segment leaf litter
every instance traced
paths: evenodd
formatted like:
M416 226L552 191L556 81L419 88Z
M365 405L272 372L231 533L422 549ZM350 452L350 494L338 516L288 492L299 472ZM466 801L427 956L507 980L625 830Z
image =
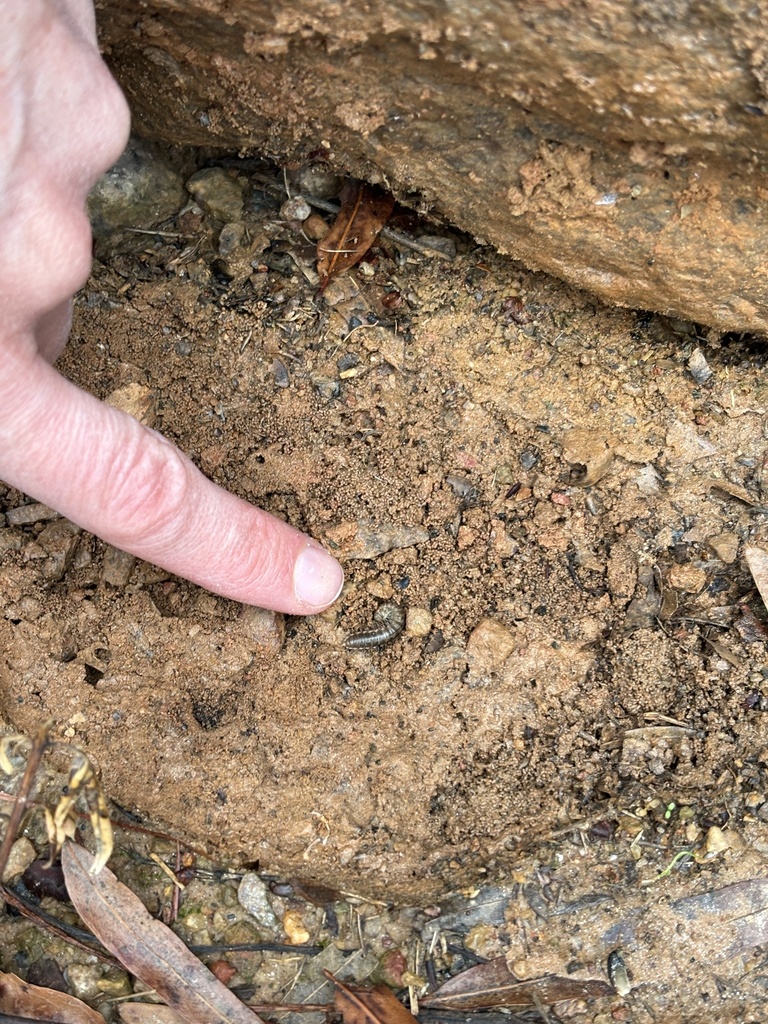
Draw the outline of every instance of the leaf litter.
M176 935L163 923L152 918L140 900L106 868L95 874L91 854L71 843L66 843L62 852L62 861L69 894L80 916L106 948L111 951L124 966L189 1021L198 1024L263 1024L258 1016L250 1010L225 986L221 984Z
M352 268L364 258L389 218L394 207L394 197L375 186L350 178L345 184L340 197L341 207L335 221L328 232L317 244L318 266L321 292L325 289L331 278Z

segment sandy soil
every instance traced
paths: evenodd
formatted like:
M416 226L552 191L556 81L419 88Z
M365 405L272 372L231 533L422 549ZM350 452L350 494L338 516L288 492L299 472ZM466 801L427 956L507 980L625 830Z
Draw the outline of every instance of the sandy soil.
M2 487L0 622L2 708L12 726L31 731L48 715L101 765L106 790L119 804L231 859L402 902L423 901L488 878L513 884L523 863L567 873L572 894L606 884L643 905L641 882L655 878L682 848L696 854L670 891L678 898L760 874L768 813L765 614L742 555L745 542L768 547L764 489L767 397L763 345L748 337L697 337L694 327L649 314L612 310L456 236L458 257L446 262L383 244L371 261L318 295L307 242L279 217L279 202L249 179L241 247L222 258L218 226L193 212L165 226L171 235L121 235L100 246L91 280L79 297L62 372L103 398L136 384L130 400L217 482L324 540L344 563L348 581L336 607L315 619L289 619L240 608L141 562L134 564L60 519L13 525L26 496ZM405 634L382 648L347 652L344 637L369 625L384 600L396 600L409 612Z

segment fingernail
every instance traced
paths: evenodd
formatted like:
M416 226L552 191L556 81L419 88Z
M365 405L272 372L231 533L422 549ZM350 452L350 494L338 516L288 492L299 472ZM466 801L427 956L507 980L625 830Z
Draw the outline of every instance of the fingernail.
M343 572L338 562L322 548L312 545L303 550L296 561L294 571L294 589L298 600L319 610L331 604L340 595L344 580Z

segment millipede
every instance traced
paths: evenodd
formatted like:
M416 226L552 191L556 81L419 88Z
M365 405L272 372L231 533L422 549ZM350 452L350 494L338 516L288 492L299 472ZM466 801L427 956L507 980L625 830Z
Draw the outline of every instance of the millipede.
M374 615L374 622L378 625L368 630L351 634L346 638L345 645L348 649L357 649L381 646L396 638L404 629L406 617L404 608L394 602L384 602L376 611Z

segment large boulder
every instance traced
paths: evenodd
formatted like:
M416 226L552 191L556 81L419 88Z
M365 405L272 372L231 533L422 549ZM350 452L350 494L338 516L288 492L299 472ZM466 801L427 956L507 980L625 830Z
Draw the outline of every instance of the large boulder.
M577 6L559 0L518 2L410 0L405 3L310 0L288 3L242 0L145 0L101 0L97 4L104 53L133 105L136 128L145 135L175 142L257 151L285 161L321 151L339 168L386 184L402 199L441 216L534 268L545 270L612 303L661 311L728 331L768 330L768 275L765 270L768 133L766 77L766 23L760 3L737 0L638 2L591 0Z

